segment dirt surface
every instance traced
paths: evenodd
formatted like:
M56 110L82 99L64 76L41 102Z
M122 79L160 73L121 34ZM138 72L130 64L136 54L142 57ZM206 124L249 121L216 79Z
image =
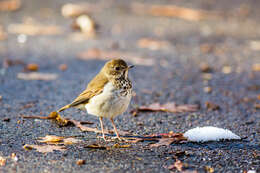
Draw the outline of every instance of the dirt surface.
M175 169L169 170L168 167L174 163L176 157L182 162L186 171L209 172L240 172L252 170L260 170L259 166L260 148L259 144L260 109L255 105L260 103L259 97L260 91L260 71L251 67L260 62L260 5L259 1L249 0L213 1L200 0L195 2L186 0L180 1L135 1L149 5L155 4L174 5L199 10L205 10L216 13L218 17L194 21L173 17L154 16L138 14L131 10L131 5L135 2L109 0L88 2L97 4L89 13L98 26L95 38L87 38L71 28L74 19L64 18L61 14L61 6L69 2L62 0L54 1L50 0L42 1L24 0L18 10L13 12L0 12L0 24L7 35L6 39L0 41L0 60L1 65L0 84L0 156L6 159L6 163L0 166L0 172L172 172L179 172ZM78 54L94 48L109 52L117 52L130 64L135 64L136 68L131 71L130 75L136 95L132 99L131 105L125 114L116 118L115 122L120 130L128 131L134 134L143 135L158 133L183 132L194 127L209 125L228 129L242 137L242 141L228 141L201 143L193 143L175 144L153 148L148 147L151 142L142 142L133 144L128 148L95 149L84 147L90 144L97 143L104 146L111 146L116 142L106 143L100 139L96 139L96 134L92 132L82 132L74 126L60 127L50 120L23 119L20 115L39 115L46 116L51 112L70 102L84 89L86 85L105 63L104 59L87 58L83 60L78 58ZM26 144L39 144L36 139L47 135L68 136L74 136L85 141L79 144L67 145L65 151L56 151L45 154L22 148ZM135 116L131 115L130 110L141 105L147 105L154 102L174 102L178 104L200 104L200 109L193 113L142 112ZM27 21L46 26L53 25L63 28L59 34L49 35L25 35L10 33L10 24L26 23ZM35 63L39 66L38 72L45 73L53 73L58 75L57 79L48 81L36 80L29 81L18 79L17 74L24 71L24 65L20 63L6 67L5 62L7 58L13 60L21 60L24 64ZM99 127L98 118L74 109L68 109L61 116L78 120L95 122L91 127ZM167 46L144 48L137 41L143 38L151 38L158 41L165 41ZM200 68L202 62L208 64L211 70L210 77L205 77L205 73ZM212 111L205 106L206 101L219 105L220 109ZM67 64L67 70L63 71L58 68L62 64ZM75 163L80 159L86 160L82 166ZM11 153L16 153L17 161L10 158ZM111 129L110 121L105 120L105 126Z

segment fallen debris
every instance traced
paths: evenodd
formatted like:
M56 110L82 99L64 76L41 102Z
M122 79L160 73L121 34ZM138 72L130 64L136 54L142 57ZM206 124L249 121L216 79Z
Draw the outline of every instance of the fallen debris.
M171 170L175 169L181 172L182 172L183 168L183 165L181 161L176 158L176 160L174 164L169 166L168 169Z
M255 109L260 109L260 104L257 103L254 105Z
M212 67L209 67L211 66L207 63L203 62L201 63L200 63L199 67L201 72L205 73L209 73L213 71Z
M253 64L252 66L252 70L257 72L260 71L260 64Z
M180 7L173 5L153 5L138 3L133 3L132 6L132 11L137 14L146 15L158 16L163 17L174 17L179 18L190 21L198 21L202 20L215 18L219 18L217 14L217 13L212 12L204 10L199 10L188 8Z
M86 36L90 37L94 37L96 34L95 27L96 29L94 21L87 15L86 14L84 15L80 15L80 16L76 18L75 24L75 28L76 27L80 28L81 32L83 32Z
M87 148L96 149L106 150L108 148L104 146L99 144L93 143L95 144L88 145L83 148Z
M206 101L205 104L206 108L211 111L220 110L220 106L212 102L208 101Z
M206 93L211 93L212 92L212 88L208 86L207 86L203 88L203 91Z
M168 41L157 40L149 38L142 38L140 39L139 39L137 43L140 48L146 48L151 50L155 50L168 49L172 46L171 45Z
M0 166L5 166L6 162L6 159L4 157L0 156Z
M232 71L232 67L230 66L224 66L222 69L222 73L226 74L230 74Z
M54 80L58 78L58 75L53 73L44 73L32 72L30 73L18 73L17 76L18 79L27 80L47 80L45 81L50 80Z
M41 143L53 144L57 144L70 145L75 144L83 141L72 137L66 137L51 135L46 135L45 137L41 137L38 139L41 139L37 141Z
M183 133L175 133L171 131L171 132L164 134L159 134L156 136L152 135L149 136L149 137L153 137L154 136L154 139L158 140L158 142L154 144L152 144L150 145L151 149L152 147L167 146L168 146L173 143L178 143L187 141L187 138L183 136ZM147 137L148 137L148 136L145 136Z
M0 1L0 11L14 11L18 10L21 6L21 1L19 0L2 0L4 1Z
M82 131L84 132L85 131L98 133L102 133L102 131L96 128L95 128L88 127L82 124L93 124L92 122L88 122L84 121L83 122L69 119L65 119L60 116L61 115L56 112L51 112L48 117L44 116L27 116L23 115L20 117L24 118L41 119L47 119L54 120L54 122L61 126L73 125L77 127ZM118 131L120 135L127 135L131 134L129 132L121 131L120 130ZM112 134L115 132L112 130L106 130L105 128L105 134Z
M54 25L48 25L30 24L10 24L8 27L8 31L9 33L18 34L33 35L56 35L61 34L63 33L63 29L61 27Z
M38 71L39 67L39 65L34 63L29 63L31 64L27 64L25 68L25 71Z
M132 114L137 114L138 112L149 111L155 112L158 111L168 112L175 113L192 112L198 111L199 107L198 105L177 105L173 102L169 102L162 105L160 103L156 102L157 103L153 103L147 106L141 106L131 111Z
M60 64L58 68L60 69L58 70L65 71L66 71L68 67L66 64Z
M3 40L5 40L7 37L7 35L4 31L2 26L0 24L0 41Z
M103 8L99 3L98 5L93 3L89 3L83 2L85 3L79 3L75 4L69 3L62 6L61 11L62 15L67 18L72 17L70 18L77 17L84 14L95 13L103 10Z
M86 163L85 160L80 159L76 161L77 166L78 165L82 165Z
M208 173L214 173L214 169L213 168L209 166L205 166L205 171Z
M189 130L184 133L183 136L187 138L188 141L197 142L217 141L222 140L238 140L242 139L240 137L229 130L215 127L210 126L207 126L203 127L197 127Z
M67 149L63 146L53 145L31 145L25 144L23 147L24 149L29 150L35 149L39 152L44 153L52 152L56 150L57 151L62 151L62 152L66 150Z
M80 52L77 57L82 60L99 59L103 60L107 60L111 58L112 57L124 57L125 60L132 63L132 64L139 65L151 66L155 64L155 61L151 58L145 58L141 56L131 52L111 51L105 51L95 48L93 48L86 51Z

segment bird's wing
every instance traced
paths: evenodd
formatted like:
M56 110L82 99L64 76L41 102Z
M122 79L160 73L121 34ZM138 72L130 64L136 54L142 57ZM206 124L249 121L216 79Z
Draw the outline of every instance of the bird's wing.
M58 110L58 112L60 112L71 107L75 107L79 105L88 103L90 99L91 98L101 93L102 93L103 90L105 85L108 83L108 78L103 75L98 74L95 78L93 78L91 82L90 82L85 90L71 103L65 106Z
M76 106L80 104L84 104L88 103L89 99L101 93L102 93L103 90L105 85L108 83L108 79L105 76L98 74L88 85L85 91L82 92L70 105L70 107L72 107Z

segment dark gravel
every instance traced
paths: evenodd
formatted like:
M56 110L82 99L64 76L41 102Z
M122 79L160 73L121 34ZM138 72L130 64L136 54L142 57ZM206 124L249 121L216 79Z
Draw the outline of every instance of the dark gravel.
M131 13L129 1L96 1L103 7L107 3L107 7L91 15L98 25L98 37L94 39L84 39L80 42L71 40L73 31L70 27L72 20L63 18L60 13L60 7L68 1L54 0L41 1L25 0L22 4L22 8L15 12L0 12L0 23L6 32L9 24L16 23L21 23L31 18L37 22L44 24L53 24L61 26L64 30L64 34L51 36L28 36L26 43L17 43L17 34L8 34L8 39L0 42L0 64L2 66L5 58L21 60L26 63L38 63L40 72L55 73L59 75L58 79L53 81L26 81L17 79L16 74L23 71L23 65L16 65L8 67L4 73L0 74L0 94L3 98L0 102L0 156L7 158L14 152L18 156L18 162L8 159L5 165L0 167L0 172L170 172L167 167L173 164L176 157L184 163L185 169L206 172L206 167L211 167L216 172L241 172L251 170L260 171L259 164L260 149L259 142L260 110L254 108L254 104L260 103L257 97L260 93L260 72L252 72L252 65L260 62L260 51L250 48L250 42L260 40L259 23L260 9L260 3L254 0L208 1L201 0L194 2L185 0L181 1L159 1L163 4L172 4L191 8L218 11L224 14L224 18L196 22L173 18L142 16ZM114 143L103 144L102 140L96 139L96 133L84 133L75 127L59 127L50 121L42 120L22 119L20 115L46 115L50 112L68 103L85 88L87 84L103 65L105 61L96 59L83 61L76 58L77 54L90 48L130 52L155 61L152 66L137 65L130 73L136 95L133 99L131 105L126 113L115 120L119 129L142 135L156 133L183 132L194 127L209 125L228 129L245 139L241 141L210 142L201 144L196 143L176 144L149 149L148 142L134 144L131 148L116 148L108 150L89 149L84 146L95 142L110 146ZM56 151L48 154L23 150L23 144L37 144L36 138L46 135L69 136L75 135L84 140L84 144L67 146L67 150L63 152ZM129 112L137 105L142 105L151 103L156 101L163 103L171 101L181 104L201 104L199 112L178 114L164 113L141 113L135 118ZM137 41L142 37L147 37L171 42L170 48L156 51L137 47ZM62 114L66 117L86 121L91 121L95 123L93 127L99 127L98 119L93 116L86 116L86 113L71 109ZM212 79L207 82L203 81L203 75L199 68L200 62L206 62L213 68ZM205 104L207 100L220 106L221 110L211 111L207 110ZM230 66L233 71L225 75L222 71L223 66ZM58 69L59 65L65 63L69 68L63 72ZM250 9L246 16L240 15L241 8ZM75 163L79 159L85 160L87 164L79 166ZM205 93L203 87L208 86L212 87L212 93ZM212 47L211 51L204 51L203 45ZM110 122L105 120L106 127L112 128ZM144 1L144 3L157 4L157 1ZM32 103L33 107L26 107L27 103ZM114 28L121 28L116 33ZM10 117L10 122L4 119Z

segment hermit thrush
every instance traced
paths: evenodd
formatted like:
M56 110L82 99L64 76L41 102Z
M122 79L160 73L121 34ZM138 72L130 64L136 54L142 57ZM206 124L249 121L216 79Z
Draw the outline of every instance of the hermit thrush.
M114 59L107 62L101 70L91 81L87 86L87 88L71 103L65 106L58 110L58 113L66 109L73 107L83 110L87 110L88 113L99 117L100 122L101 126L102 134L103 139L106 140L104 132L103 121L103 117L108 118L111 120L117 138L120 139L117 129L114 123L113 118L125 112L130 102L132 95L132 86L131 82L128 78L128 70L135 66L128 66L124 60L120 59Z

